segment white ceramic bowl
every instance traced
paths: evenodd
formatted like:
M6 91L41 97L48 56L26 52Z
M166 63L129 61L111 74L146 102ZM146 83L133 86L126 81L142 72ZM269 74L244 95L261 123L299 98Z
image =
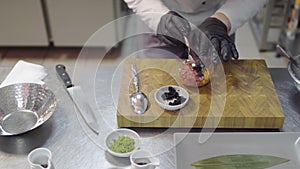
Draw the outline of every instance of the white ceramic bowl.
M105 145L108 152L113 155L119 157L129 157L133 151L137 150L139 148L140 144L140 136L135 131L128 129L123 128L119 129L116 129L109 133L106 137ZM130 152L124 153L120 153L112 151L109 147L110 147L110 144L112 144L114 140L119 138L119 137L123 135L128 136L134 139L135 143L135 149Z
M164 86L156 90L154 94L155 101L164 109L172 111L178 110L182 108L188 103L189 99L189 95L187 91L183 88L179 86L169 85L165 86ZM172 87L178 92L179 96L182 96L187 99L182 103L178 105L169 105L170 100L164 100L162 97L162 96L164 93L169 91L168 87Z

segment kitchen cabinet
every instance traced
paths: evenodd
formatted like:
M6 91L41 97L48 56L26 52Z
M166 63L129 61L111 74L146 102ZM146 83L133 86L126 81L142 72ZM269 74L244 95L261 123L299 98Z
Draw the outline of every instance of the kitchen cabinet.
M116 18L114 8L117 1L107 0L84 0L86 1L79 0L46 0L47 11L49 20L49 29L51 33L51 37L50 41L52 41L54 46L83 46L86 42L95 32L102 29L104 33L101 33L101 39L95 41L95 43L89 43L88 46L102 46L109 47L113 46L117 38L117 33L116 29L113 24L109 24L109 27L103 27L112 21Z
M258 47L260 51L270 51L275 50L275 45L278 43L280 34L285 28L287 24L288 20L288 15L291 3L291 0L270 0L268 4L249 22L252 30Z
M295 57L298 55L300 55L300 47L299 49L300 41L300 23L299 25L300 19L300 9L298 9L300 4L299 5L300 1L299 0L295 0L293 4L293 6L290 10L289 14L290 18L289 20L289 24L287 24L286 29L282 32L279 40L279 44L283 46L290 54L291 55ZM292 26L293 24L293 27L289 29L289 26Z
M48 46L48 40L44 17L42 7L41 0L28 0L24 1L16 0L0 0L0 46Z

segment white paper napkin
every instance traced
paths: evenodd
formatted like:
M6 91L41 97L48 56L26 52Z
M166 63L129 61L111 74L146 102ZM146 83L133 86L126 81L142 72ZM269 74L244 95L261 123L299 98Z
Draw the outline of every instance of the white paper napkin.
M35 83L43 85L44 83L43 79L47 76L47 75L46 71L44 67L40 65L27 62L21 60L17 62L11 71L7 76L3 82L1 83L0 87L2 87L13 84L20 83Z

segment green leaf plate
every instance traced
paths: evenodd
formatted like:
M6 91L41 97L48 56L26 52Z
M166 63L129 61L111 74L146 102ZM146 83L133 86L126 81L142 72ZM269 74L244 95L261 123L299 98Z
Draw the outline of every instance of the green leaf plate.
M267 168L281 164L290 161L290 160L283 158L274 156L264 155L243 154L239 154L235 155L228 155L218 156L210 158L197 161L191 164L193 166L197 169L247 169L262 169Z
M299 161L300 157L300 132L231 132L201 133L191 132L189 133L175 133L174 135L175 157L176 169L253 169L300 169L300 165Z

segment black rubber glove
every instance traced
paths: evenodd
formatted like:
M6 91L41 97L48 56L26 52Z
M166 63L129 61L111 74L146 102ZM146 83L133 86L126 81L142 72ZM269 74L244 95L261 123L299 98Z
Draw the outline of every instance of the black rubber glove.
M222 60L226 62L227 61L231 60L233 58L237 60L239 56L236 47L234 43L230 38L227 33L227 28L225 24L219 20L215 18L207 18L199 27L199 28L207 37L215 48Z
M173 11L171 11L166 14L162 16L157 29L157 37L162 41L167 44L174 46L180 47L184 47L184 36L188 36L191 29L190 26L189 22L177 13Z

